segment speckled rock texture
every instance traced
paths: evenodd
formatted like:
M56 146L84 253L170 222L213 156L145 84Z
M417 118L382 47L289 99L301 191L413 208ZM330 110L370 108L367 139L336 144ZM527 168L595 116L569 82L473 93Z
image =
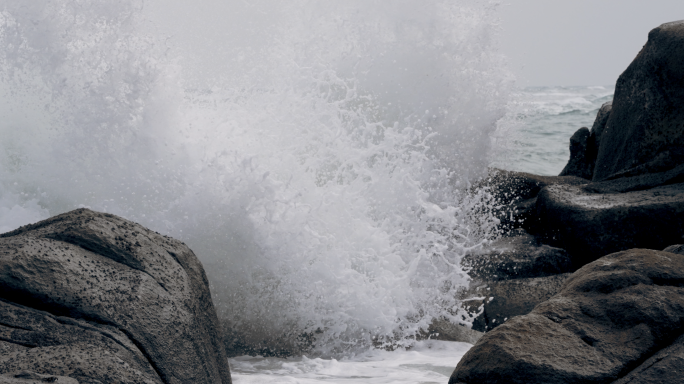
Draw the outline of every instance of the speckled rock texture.
M75 378L81 383L230 383L231 379L221 333L203 268L191 250L179 241L161 235L117 216L79 209L0 235L0 348L0 375L24 370L47 375L57 375Z
M622 193L591 193L578 186L569 186L555 185L545 188L539 193L536 204L536 234L547 244L564 249L571 255L573 263L577 268L610 253L632 248L662 249L669 245L681 243L684 232L684 184L679 183L645 190Z
M559 383L645 383L656 382L664 384L681 383L682 339L684 332L684 256L668 252L640 249L634 249L605 256L583 267L566 280L561 291L550 299L538 305L527 315L515 317L484 335L461 360L450 378L449 383L480 384L508 383L512 384Z
M684 163L684 108L680 107L684 104L684 20L665 24L649 32L648 41L633 61L617 80L611 112L601 136L593 177L594 181L666 171Z

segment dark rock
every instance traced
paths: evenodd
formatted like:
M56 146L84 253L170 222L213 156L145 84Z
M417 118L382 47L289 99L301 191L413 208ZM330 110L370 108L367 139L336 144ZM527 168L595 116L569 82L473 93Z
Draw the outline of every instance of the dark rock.
M676 244L678 245L672 245L667 247L662 251L669 252L684 255L684 245L680 244Z
M646 44L634 60L618 79L611 112L601 137L593 179L599 181L611 178L633 176L640 174L666 171L684 163L684 109L680 107L684 104L684 67L684 22L679 21L661 25L650 32Z
M482 297L478 303L484 305L482 313L474 319L472 329L481 332L487 332L499 326L515 316L528 314L535 306L547 300L559 292L563 283L571 274L567 273L551 276L494 282L490 282L485 286L479 287L477 291ZM474 305L472 298L468 304Z
M464 307L470 316L466 320L472 323L475 331L485 332L501 324L506 320L514 316L528 313L534 306L555 294L564 278L563 273L572 271L572 260L565 250L538 243L535 238L519 229L511 232L511 236L503 237L477 252L466 255L461 264L473 280L470 289L464 295Z
M536 197L542 188L551 185L577 185L586 184L587 180L573 176L541 176L523 172L510 171L491 168L489 172L488 177L475 184L475 188L488 188L498 201L504 204L507 204L517 200L525 200Z
M584 127L574 133L570 139L570 159L559 175L560 176L575 176L590 180L592 177L595 159L591 157L592 152L589 148L589 144L590 132L588 128Z
M0 301L0 338L3 352L0 356L0 373L23 371L27 370L66 376L85 382L95 379L104 382L149 383L163 383L146 358L129 338L120 330L111 326L70 318L55 316L48 313L8 302Z
M222 338L204 270L192 251L179 241L163 236L116 216L80 209L0 235L0 296L11 306L33 312L24 316L39 325L21 332L15 331L5 341L28 349L5 345L4 349L12 351L0 365L0 374L26 369L42 374L61 375L67 367L80 364L90 365L93 369L83 374L92 382L110 382L107 375L114 374L102 360L111 357L110 365L125 364L142 372L141 382L187 383L192 382L230 383L230 375ZM101 343L74 342L69 325L82 329L81 334L86 336L88 330L93 332L92 338L100 337ZM56 327L55 335L44 326L54 320L61 325ZM139 359L143 356L148 368Z
M674 184L641 191L607 194L592 194L576 186L553 185L543 189L538 196L536 210L538 221L533 233L543 238L545 243L567 250L571 256L575 267L579 267L609 253L637 247L643 248L662 249L669 245L679 243L684 235L684 184Z
M536 306L529 314L512 318L504 324L487 333L462 357L448 383L484 384L491 383L609 383L632 374L647 378L680 358L679 342L672 344L684 331L684 256L667 252L638 249L608 255L583 267L566 280L560 292L547 301ZM659 381L663 383L681 383L681 375L676 375L673 381ZM663 359L657 360L661 352Z
M482 336L484 334L480 331L472 329L467 326L460 324L455 324L446 319L436 319L430 325L428 331L428 339L450 341L466 342L474 345Z
M595 162L598 151L601 142L601 138L609 117L612 110L612 100L603 104L599 110L596 117L594 122L590 131L590 144L591 150L590 155L592 158L592 162Z
M0 375L0 384L43 384L47 383L64 384L78 384L79 382L72 378L61 376L47 375L43 375L28 371L22 371L10 374ZM122 379L114 379L118 381Z
M481 250L465 256L462 263L470 276L475 280L490 281L547 276L564 273L573 271L571 259L565 250L538 243L534 237L518 229L514 236L502 237Z
M624 377L614 382L614 384L658 384L681 383L683 379L684 369L684 336L680 336L672 345L659 351L639 366Z
M659 186L681 183L684 183L684 165L679 165L671 170L628 177L614 179L598 182L592 182L582 187L585 191L593 193L615 193L636 191L650 189Z
M590 131L586 128L580 128L570 139L570 159L565 167L561 172L559 176L575 176L590 180L593 178L593 174L601 138L612 109L612 101L602 104L598 112L595 120Z
M537 195L542 188L551 185L577 185L586 184L588 180L574 176L540 176L527 173L501 170L497 169L490 169L488 176L474 185L473 189L486 189L492 194L497 205L493 212L501 221L502 229L509 230L524 227L526 222L534 218L534 208Z

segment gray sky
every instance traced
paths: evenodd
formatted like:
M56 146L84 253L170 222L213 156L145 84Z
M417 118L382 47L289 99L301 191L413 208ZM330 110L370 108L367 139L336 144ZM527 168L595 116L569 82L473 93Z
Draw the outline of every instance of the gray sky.
M499 14L503 30L500 50L510 59L510 68L517 77L519 86L550 85L611 85L634 58L645 43L650 30L666 22L684 19L684 0L503 0Z

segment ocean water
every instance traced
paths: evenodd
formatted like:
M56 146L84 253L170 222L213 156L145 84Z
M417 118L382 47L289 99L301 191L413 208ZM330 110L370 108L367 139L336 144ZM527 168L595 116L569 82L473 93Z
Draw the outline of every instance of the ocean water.
M514 98L516 105L506 117L515 123L509 123L510 128L509 139L505 145L505 150L501 150L501 158L493 161L493 165L501 168L548 176L558 175L569 161L569 138L581 127L591 128L600 107L605 103L613 99L614 85L596 86L565 86L529 87L519 90Z
M468 188L492 166L544 174L557 174L567 160L567 140L579 126L590 125L597 108L612 95L611 87L591 87L518 89L496 44L500 32L496 4L486 1L409 0L287 1L183 1L0 0L0 189L0 233L80 207L116 214L188 243L206 268L218 314L233 352L251 352L262 357L237 357L230 360L235 382L444 382L468 346L462 343L415 341L435 317L466 324L458 296L470 280L460 266L461 257L502 235L491 210L495 202L487 191Z

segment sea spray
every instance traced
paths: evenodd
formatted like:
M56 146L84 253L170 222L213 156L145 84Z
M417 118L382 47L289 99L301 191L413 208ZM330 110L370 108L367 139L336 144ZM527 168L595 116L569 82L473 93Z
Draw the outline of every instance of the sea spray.
M187 242L204 263L230 347L261 353L307 352L323 356L347 354L369 347L406 345L438 316L468 324L459 307L458 294L468 282L459 264L462 255L497 235L497 221L491 213L493 201L486 191L466 192L472 180L484 174L497 122L504 116L511 82L496 51L495 6L478 1L372 1L206 2L191 6L181 3L123 1L109 4L91 0L30 2L3 1L2 6L2 69L4 98L0 157L3 209L26 213L21 224L81 206L117 214ZM225 10L226 19L215 16Z

